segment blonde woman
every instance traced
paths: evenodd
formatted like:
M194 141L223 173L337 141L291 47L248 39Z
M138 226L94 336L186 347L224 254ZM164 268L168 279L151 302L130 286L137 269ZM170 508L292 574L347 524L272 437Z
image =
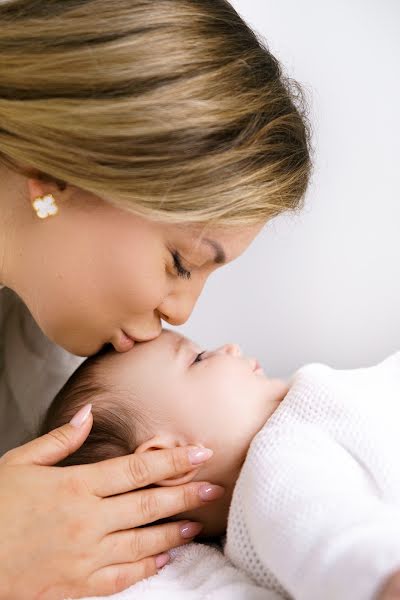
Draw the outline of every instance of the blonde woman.
M52 0L10 0L0 3L0 281L5 288L0 293L1 360L0 367L1 452L0 473L0 599L15 600L37 598L44 600L112 594L157 571L168 559L167 550L194 538L198 530L197 523L178 522L142 527L150 523L218 499L224 491L212 482L192 483L164 489L152 487L153 482L186 472L212 456L206 448L180 448L62 469L52 466L81 446L93 425L89 404L69 424L41 438L28 441L40 413L80 360L110 343L120 352L128 351L134 343L159 336L162 320L174 326L186 322L210 273L243 252L268 220L280 213L300 207L310 175L309 133L300 87L283 76L279 64L226 0Z

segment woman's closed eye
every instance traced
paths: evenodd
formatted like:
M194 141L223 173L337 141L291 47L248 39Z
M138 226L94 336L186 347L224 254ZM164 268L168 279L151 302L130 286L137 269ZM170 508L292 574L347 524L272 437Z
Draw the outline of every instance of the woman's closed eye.
M190 279L191 277L191 271L190 271L186 269L185 268L182 263L182 259L179 253L180 252L175 251L171 253L173 258L174 266L176 272L178 276L184 279Z

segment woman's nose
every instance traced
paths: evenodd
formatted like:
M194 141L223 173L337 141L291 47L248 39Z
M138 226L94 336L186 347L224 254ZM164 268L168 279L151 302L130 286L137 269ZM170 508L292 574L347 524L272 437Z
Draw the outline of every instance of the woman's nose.
M161 318L170 324L176 326L184 324L189 318L193 310L199 296L203 288L205 280L193 291L182 294L170 294L158 307L158 312Z
M187 321L191 314L195 304L195 301L189 305L188 303L183 304L181 303L175 306L162 306L158 309L159 313L161 319L174 326L178 326L183 324Z

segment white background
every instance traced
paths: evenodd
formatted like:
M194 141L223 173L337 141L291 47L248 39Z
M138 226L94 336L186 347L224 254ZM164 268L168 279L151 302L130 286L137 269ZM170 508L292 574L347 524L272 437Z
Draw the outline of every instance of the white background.
M212 275L188 323L179 330L209 349L229 341L238 342L247 355L257 356L269 375L287 376L306 362L325 362L336 368L352 368L369 365L400 349L400 187L399 183L400 105L400 2L396 0L336 0L330 3L314 0L233 0L234 7L266 41L273 54L284 63L286 74L296 79L305 87L311 107L315 152L313 181L306 198L305 208L300 216L280 217L270 223L242 257Z

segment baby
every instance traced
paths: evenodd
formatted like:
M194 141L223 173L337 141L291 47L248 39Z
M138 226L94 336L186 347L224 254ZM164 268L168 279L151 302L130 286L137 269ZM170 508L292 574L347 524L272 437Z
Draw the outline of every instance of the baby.
M94 420L92 431L83 446L60 464L64 466L98 461L130 453L190 444L212 448L214 453L212 461L177 479L158 481L157 486L177 485L192 480L210 481L224 486L226 492L222 500L175 517L200 521L205 525L201 535L208 537L227 533L224 551L236 566L246 571L260 586L277 591L282 597L309 600L373 600L390 580L392 588L397 584L397 575L389 579L400 567L400 475L396 473L400 446L398 427L400 416L400 352L370 369L340 371L318 364L305 366L293 376L290 384L266 376L256 360L244 357L237 345L226 345L214 351L203 351L193 342L174 332L165 330L156 340L135 345L131 351L121 354L108 350L85 361L71 377L55 398L47 413L40 433L44 433L69 421L81 406L91 401Z

